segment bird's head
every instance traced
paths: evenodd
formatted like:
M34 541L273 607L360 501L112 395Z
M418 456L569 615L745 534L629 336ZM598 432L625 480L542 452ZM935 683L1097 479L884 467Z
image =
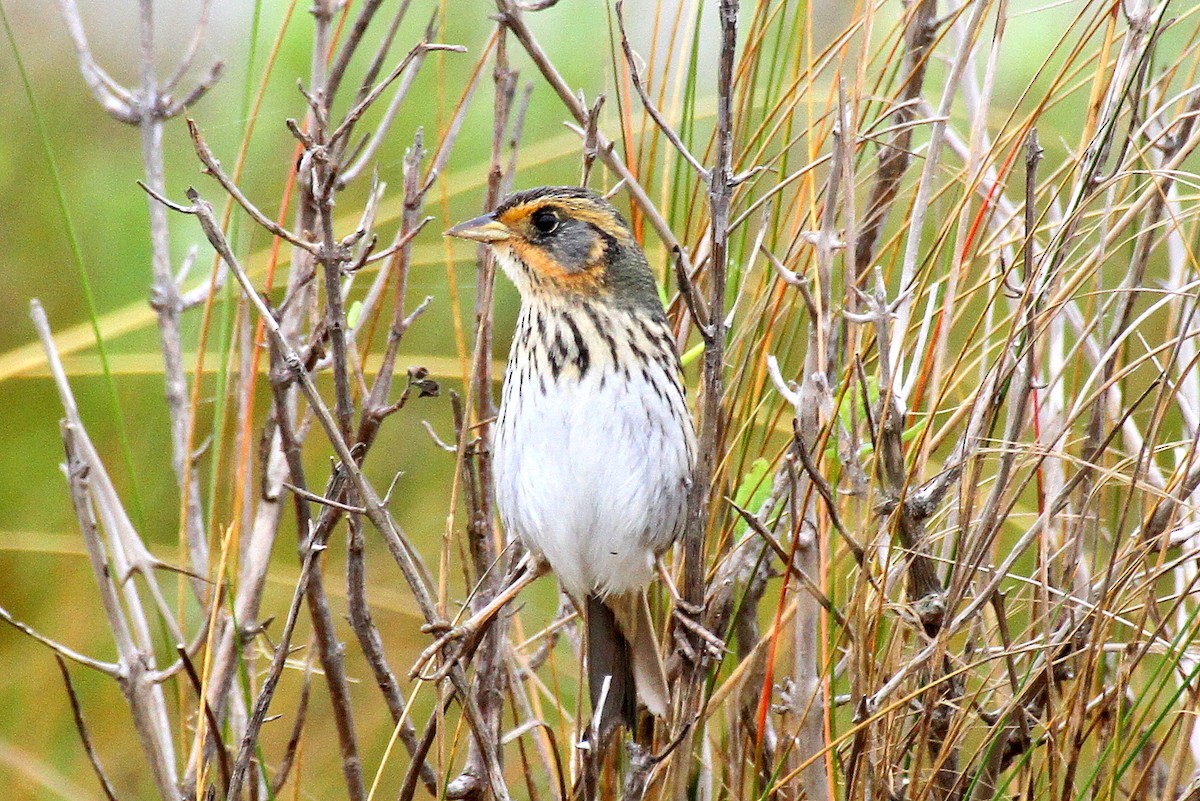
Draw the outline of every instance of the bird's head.
M447 235L478 241L492 247L500 264L527 300L556 296L616 303L627 307L659 303L656 286L644 255L619 211L600 196L582 187L543 187L513 194L493 212L461 223L446 231Z

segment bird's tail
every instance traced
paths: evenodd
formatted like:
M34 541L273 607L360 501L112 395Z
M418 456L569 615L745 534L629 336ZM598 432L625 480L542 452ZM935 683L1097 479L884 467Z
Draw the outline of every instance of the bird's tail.
M596 595L588 595L586 611L589 693L600 742L605 743L616 726L622 723L632 728L636 714L636 694L632 669L632 659L630 645L619 626L613 609Z
M593 714L597 715L599 739L605 743L613 730L620 722L632 729L636 721L637 700L639 696L650 712L657 716L666 716L669 707L670 694L648 604L643 591L604 598L589 594L586 607L589 685Z

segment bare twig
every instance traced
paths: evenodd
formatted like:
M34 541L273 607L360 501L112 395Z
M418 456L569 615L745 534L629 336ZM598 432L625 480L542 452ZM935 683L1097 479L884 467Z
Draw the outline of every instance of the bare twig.
M75 0L59 0L59 9L65 21L80 64L80 69L85 83L95 99L108 114L118 121L128 124L137 124L140 116L132 94L113 79L96 63L90 49Z
M575 95L539 44L522 17L522 7L511 0L496 0L498 12L505 26L510 30L525 49L545 79L549 83L580 126L586 126L588 122L588 110L581 100ZM598 133L596 139L596 151L601 159L620 179L633 201L645 215L668 250L678 249L690 274L691 261L668 223L634 175L630 171L619 154L614 153L612 141Z
M268 217L247 198L225 172L204 140L196 121L188 119L188 126L195 150L207 173L216 178L223 188L250 216L255 222L276 236L293 245L315 255L321 250L319 244L294 234ZM151 186L145 186L155 199L163 202L163 192ZM178 211L180 207L173 208Z
M27 624L15 618L4 608L0 606L0 620L32 639L51 649L55 653L56 657L69 659L79 664L114 678L119 678L123 675L119 664L105 662L89 657L74 650L45 636Z
M648 95L637 66L637 60L629 43L625 27L622 0L618 0L614 7L623 52L630 71L630 78L646 111L671 144L695 171L706 184L712 180L710 173L689 150L675 131L662 115Z
M68 668L62 656L56 652L56 660L66 688L76 727L86 754L108 801L117 801L116 793L100 762L99 757L94 748L84 720L81 706L73 685Z

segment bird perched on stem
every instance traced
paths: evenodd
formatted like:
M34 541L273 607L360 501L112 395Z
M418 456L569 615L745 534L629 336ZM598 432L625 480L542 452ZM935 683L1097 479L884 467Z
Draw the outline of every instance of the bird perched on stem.
M585 618L589 690L602 744L621 721L632 728L639 698L653 715L667 715L670 694L645 592L655 573L656 559L682 532L696 449L675 342L645 256L619 212L599 195L581 187L544 187L514 194L491 213L452 227L447 234L487 244L520 293L522 303L509 358L494 441L494 466L498 509L506 530L517 535L534 557L550 566Z

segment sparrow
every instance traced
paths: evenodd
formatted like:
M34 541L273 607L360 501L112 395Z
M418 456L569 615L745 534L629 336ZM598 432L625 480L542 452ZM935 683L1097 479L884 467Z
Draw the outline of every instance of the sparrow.
M454 226L446 234L486 244L521 296L521 305L506 369L493 446L497 509L506 531L518 537L532 557L550 568L585 620L589 696L602 743L622 724L634 727L638 700L655 716L667 715L671 695L645 591L656 574L657 559L682 533L696 456L696 441L674 337L645 255L619 211L599 195L583 187L548 186L515 193L490 213Z

